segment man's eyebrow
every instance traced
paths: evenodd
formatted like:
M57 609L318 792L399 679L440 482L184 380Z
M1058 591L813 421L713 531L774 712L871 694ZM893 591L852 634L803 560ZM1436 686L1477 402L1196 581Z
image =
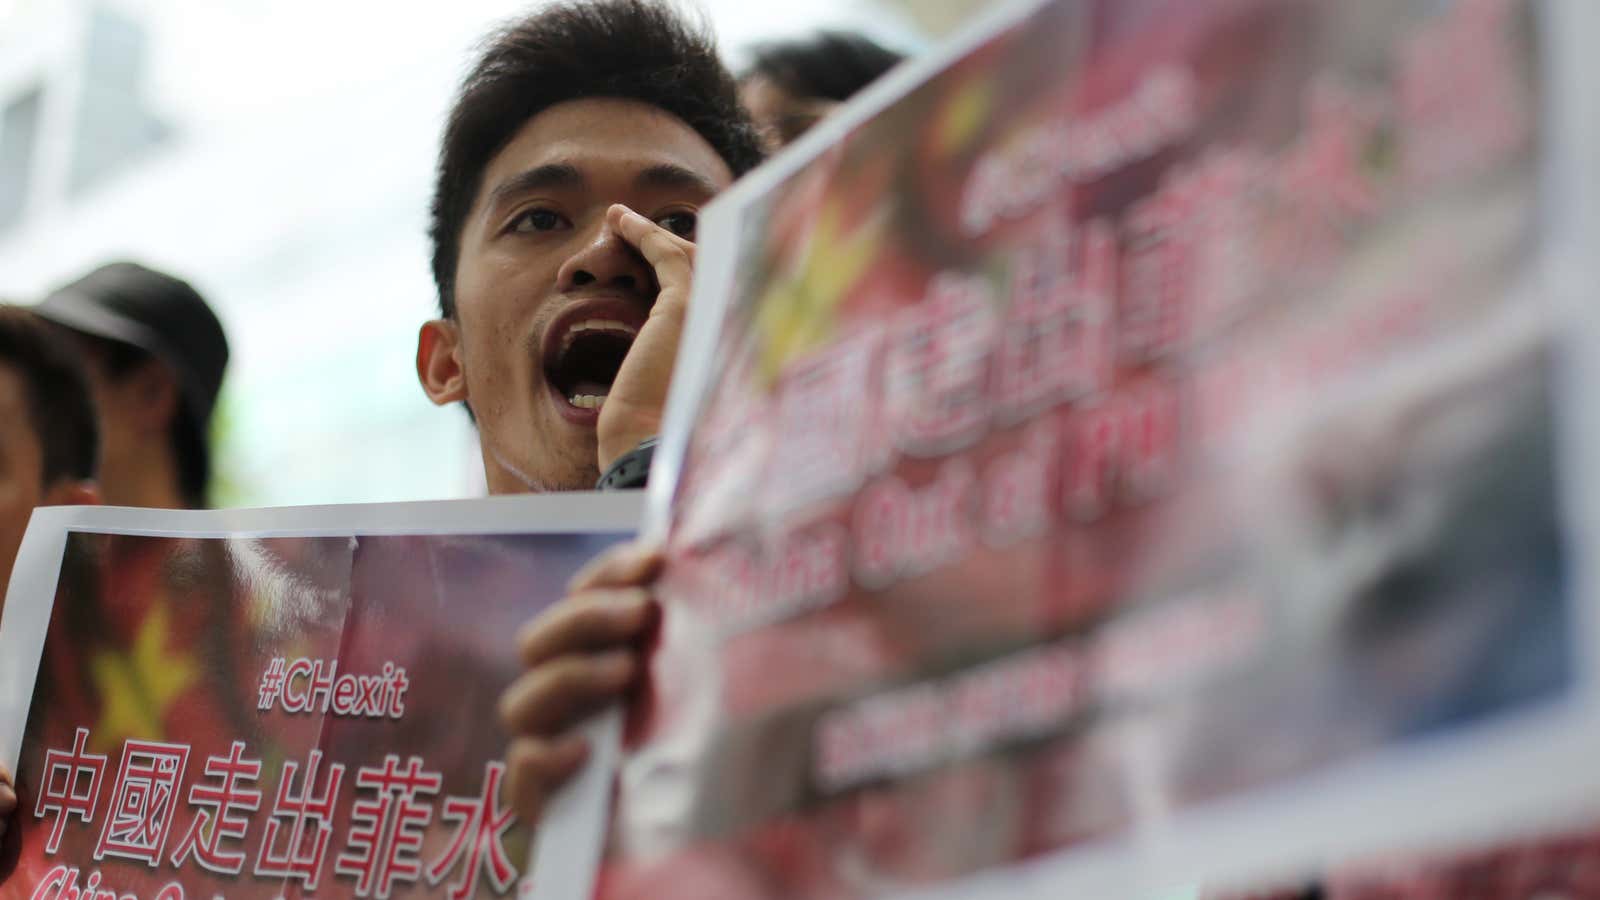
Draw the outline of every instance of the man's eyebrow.
M576 187L583 185L584 179L577 167L562 163L554 163L535 167L508 178L495 187L490 197L489 207L493 208L508 198L532 191Z
M636 185L642 188L673 189L687 189L699 192L708 197L719 193L721 188L708 177L685 167L669 163L661 163L650 167L639 173L635 179Z

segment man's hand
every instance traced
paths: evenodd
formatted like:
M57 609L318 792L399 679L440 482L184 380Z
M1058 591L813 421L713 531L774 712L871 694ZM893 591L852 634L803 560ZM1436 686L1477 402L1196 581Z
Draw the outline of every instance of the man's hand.
M569 730L579 721L620 698L645 669L640 645L655 623L656 607L645 587L659 571L660 554L638 544L628 544L604 553L573 578L567 597L530 622L519 637L519 651L527 671L504 691L499 705L502 722L511 738L506 754L508 786L512 806L522 821L535 824L546 801L580 768L589 751L583 738Z
M0 764L0 838L4 837L9 820L17 805L17 799L14 789L14 784L12 776L4 764Z
M618 372L600 412L597 428L599 470L604 474L616 459L638 446L643 440L659 435L664 408L686 315L696 246L622 205L616 204L607 209L608 225L643 256L654 271L659 290L647 321L641 329Z

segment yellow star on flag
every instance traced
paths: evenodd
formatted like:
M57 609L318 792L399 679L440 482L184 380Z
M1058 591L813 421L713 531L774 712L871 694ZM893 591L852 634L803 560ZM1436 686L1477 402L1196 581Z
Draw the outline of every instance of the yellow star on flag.
M788 363L823 343L832 336L836 309L843 297L868 270L880 251L886 217L881 210L848 232L843 229L841 204L832 200L823 207L796 266L774 279L761 301L755 327L763 339L761 374L769 384Z
M141 625L130 648L125 652L101 651L91 660L91 672L101 699L101 718L92 738L97 749L116 748L126 739L162 740L164 736L163 720L168 709L175 699L198 679L197 667L192 659L184 654L169 652L170 623L166 604L157 600Z

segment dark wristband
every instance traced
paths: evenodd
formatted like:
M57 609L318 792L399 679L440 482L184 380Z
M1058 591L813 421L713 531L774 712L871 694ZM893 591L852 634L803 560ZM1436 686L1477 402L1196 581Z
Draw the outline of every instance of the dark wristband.
M649 470L658 438L652 437L642 442L634 449L624 454L614 461L596 485L596 490L601 491L643 488L647 485Z

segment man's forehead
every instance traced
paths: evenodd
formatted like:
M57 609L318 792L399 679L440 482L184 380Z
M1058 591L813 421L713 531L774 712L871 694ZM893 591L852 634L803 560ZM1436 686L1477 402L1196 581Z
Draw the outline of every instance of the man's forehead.
M488 166L483 188L491 194L508 180L532 171L562 169L587 181L638 180L641 175L680 172L694 173L704 185L720 190L733 183L733 173L708 142L683 121L661 109L637 101L597 98L563 102L542 111L526 122Z

